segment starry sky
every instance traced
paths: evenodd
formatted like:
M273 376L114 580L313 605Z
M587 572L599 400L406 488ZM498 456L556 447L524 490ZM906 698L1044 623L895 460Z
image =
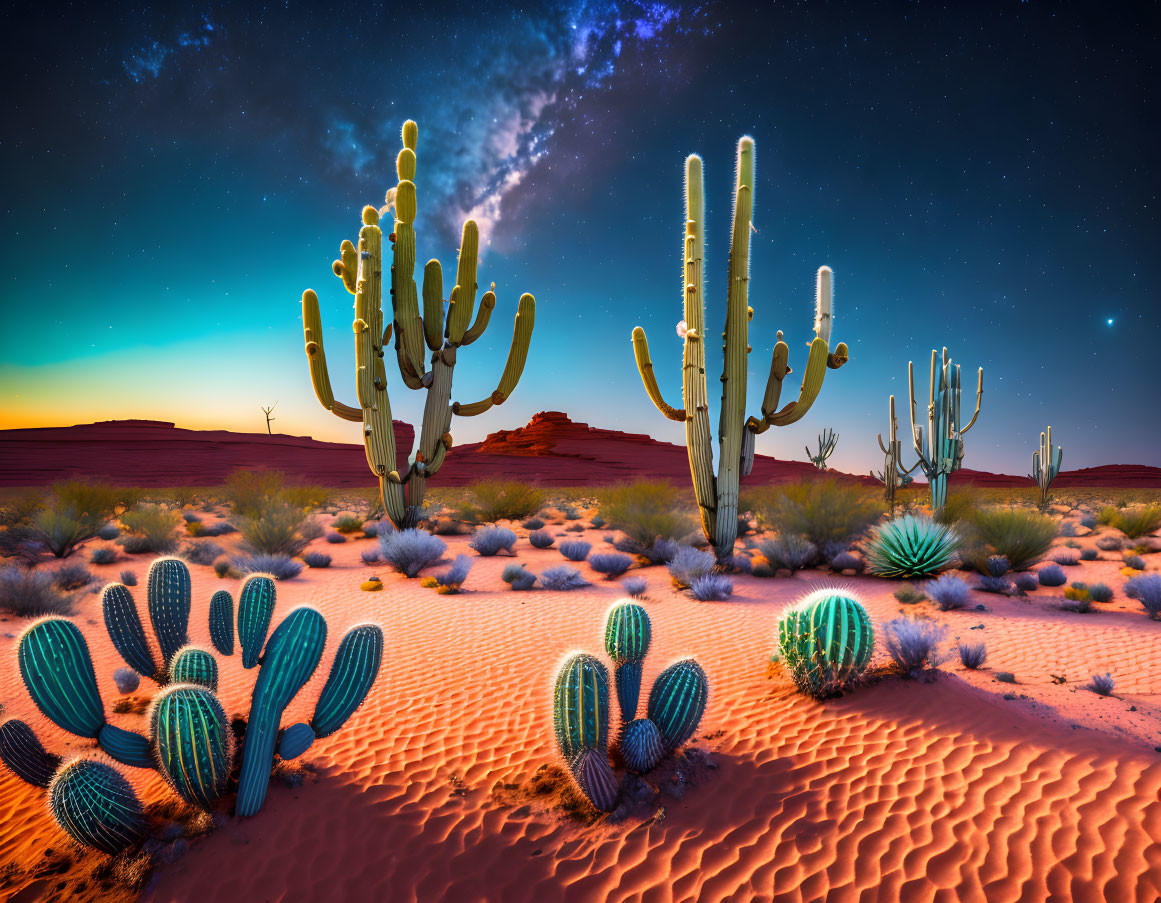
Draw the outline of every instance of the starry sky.
M277 401L275 431L358 443L360 429L323 411L312 394L303 350L299 298L305 287L318 290L338 397L355 401L349 296L329 270L341 239L356 237L362 205L384 203L405 118L418 120L418 259L440 258L450 277L464 217L481 224L480 286L496 282L498 303L487 335L459 356L453 398L469 402L490 393L504 364L518 295L537 295L536 331L524 378L509 402L483 416L452 422L457 443L523 424L539 409L565 410L576 420L683 442L683 429L653 410L634 367L630 331L645 326L665 396L680 405L683 162L692 151L704 157L707 201L707 325L723 324L735 140L753 135L757 162L751 268L750 413L758 411L776 330L783 329L798 373L812 332L814 271L823 263L835 270L835 339L849 343L851 363L828 374L820 399L800 423L759 436L759 453L805 460L804 445L829 426L841 434L830 465L857 473L882 464L874 436L887 428L887 396L896 392L905 426L907 360L915 360L923 397L930 349L946 345L968 374L985 367L983 413L967 439L965 467L1022 474L1047 423L1064 449L1065 469L1118 462L1161 465L1156 376L1161 323L1158 209L1161 20L1155 4L837 2L771 3L581 0L515 5L488 2L317 6L288 3L160 4L156 9L74 4L17 5L9 15L0 66L6 87L0 144L3 233L0 427L42 426L134 417L172 420L185 427L263 431L261 406ZM395 416L418 423L424 400L389 371ZM710 342L710 392L715 423L720 350Z

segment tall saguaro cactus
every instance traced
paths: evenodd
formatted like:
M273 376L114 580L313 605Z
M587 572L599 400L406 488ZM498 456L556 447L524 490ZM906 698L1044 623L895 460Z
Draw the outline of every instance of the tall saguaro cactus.
M693 483L705 534L722 562L730 560L736 539L740 477L748 475L753 463L755 436L774 426L785 426L802 418L818 396L827 368L836 369L848 360L848 347L842 342L830 353L832 271L824 266L818 270L815 338L811 343L803 382L797 399L778 409L783 379L792 372L787 364L789 349L778 332L760 417L746 417L748 326L754 311L748 306L749 250L754 182L754 142L748 135L737 142L737 173L729 263L721 406L718 429L719 453L718 474L714 477L705 364L705 341L703 284L704 222L702 159L693 154L686 161L686 225L684 245L684 320L678 330L684 340L682 379L683 408L667 405L657 383L644 330L637 326L632 335L636 362L647 393L660 412L671 420L685 423L687 446Z
M911 468L903 469L901 462L901 444L897 437L898 425L895 406L895 395L889 397L889 441L884 445L881 432L877 437L879 446L884 454L884 467L882 473L878 475L870 473L884 484L886 500L890 511L894 511L897 488L906 486L912 482L911 472L921 464L918 460Z
M931 354L931 361L928 418L928 443L925 451L922 426L916 426L915 407L914 371L913 362L909 362L909 390L913 445L919 457L919 464L929 483L933 513L941 510L946 502L948 476L961 468L964 452L963 437L974 424L979 415L982 392L983 369L979 367L975 411L966 426L961 426L960 406L961 390L960 366L952 363L944 346L942 356L934 349Z
M817 453L812 453L809 446L804 446L807 455L814 466L821 471L827 470L826 462L833 452L837 444L838 435L833 430L829 429L818 436L818 449Z
M1047 432L1041 432L1039 450L1033 453L1033 463L1030 478L1036 482L1040 492L1039 504L1042 509L1047 507L1050 499L1049 493L1051 485L1058 475L1062 461L1062 446L1053 446L1052 439L1051 426L1047 426Z
M302 297L305 344L313 386L322 405L343 420L362 422L368 465L379 479L383 508L396 527L413 526L422 507L426 480L437 473L452 442L450 431L451 415L475 416L508 399L520 379L527 356L535 317L535 298L526 292L519 300L511 348L496 390L479 401L465 404L451 402L452 376L458 349L482 337L496 303L495 284L482 298L473 324L479 232L474 220L464 221L455 285L445 301L441 264L433 258L424 267L422 288L423 312L420 316L414 272L416 258L414 222L417 211L415 178L418 125L409 119L402 128L403 147L397 158L398 183L394 191L394 230L388 237L391 246L390 287L393 320L384 329L382 303L382 233L376 208L364 207L358 247L346 240L332 269L355 299L356 384L358 407L335 400L325 358L317 294L309 288ZM397 364L404 384L412 390L427 390L422 426L413 462L404 476L397 472L395 439L383 355L394 331ZM429 370L424 359L424 343L432 353Z

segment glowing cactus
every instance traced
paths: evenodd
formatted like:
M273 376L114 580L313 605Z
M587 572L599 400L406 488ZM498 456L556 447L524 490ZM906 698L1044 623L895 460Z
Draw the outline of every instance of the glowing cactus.
M391 522L400 529L414 526L423 504L426 480L438 472L453 441L449 432L452 415L475 416L506 400L517 385L525 364L534 323L535 299L530 293L520 296L512 343L497 389L481 400L470 404L451 403L452 376L458 349L475 341L484 333L496 302L493 286L482 298L475 322L471 323L476 294L478 227L471 219L464 223L455 285L445 301L441 265L433 259L424 266L421 316L415 282L416 154L419 126L408 120L402 130L403 147L397 158L398 183L393 192L394 226L388 238L391 244L390 286L393 322L384 326L382 304L382 231L379 224L380 213L370 206L363 208L358 247L345 240L332 269L355 299L356 384L358 407L335 400L325 357L318 297L312 289L302 295L305 346L313 385L320 404L342 419L362 423L368 465L379 480L382 503ZM396 449L383 355L393 331L399 373L407 388L427 390L422 426L412 465L403 477L396 468ZM426 367L424 343L431 352L431 370Z
M682 407L677 409L665 402L657 382L644 329L635 327L632 338L637 366L648 395L662 415L686 425L687 448L696 499L700 508L703 530L721 562L732 558L738 527L738 501L740 478L748 475L753 463L756 436L772 426L784 426L802 419L820 392L826 368L836 369L848 361L848 347L841 342L831 354L829 344L832 321L832 273L829 267L820 268L817 275L815 330L798 399L778 408L784 378L792 371L787 364L789 349L778 332L760 417L744 417L747 388L748 328L754 311L748 307L749 252L754 174L754 141L744 136L738 143L737 170L727 292L721 408L718 427L719 463L715 479L705 367L705 344L708 339L704 323L703 276L704 238L702 159L694 154L686 160L686 221L684 255L684 319L677 329L684 343Z
M154 701L148 718L157 752L158 769L177 793L188 803L210 810L225 791L230 772L233 750L233 736L227 723L224 710L212 692L205 687L190 685L176 685L165 688Z
M874 631L866 610L856 599L833 590L824 588L809 594L787 612L779 623L779 650L796 683L804 691L819 698L842 690L863 673L870 659L874 643Z

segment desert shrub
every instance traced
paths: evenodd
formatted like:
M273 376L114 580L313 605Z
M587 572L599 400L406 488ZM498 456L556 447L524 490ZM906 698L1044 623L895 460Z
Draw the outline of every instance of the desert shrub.
M108 541L112 541L120 536L120 528L115 524L110 522L103 525L96 531L97 538Z
M577 570L566 565L560 565L544 571L540 576L540 580L543 587L549 590L571 590L581 588L589 585Z
M685 498L674 486L664 481L639 480L601 490L598 494L601 512L611 525L644 546L651 546L655 538L677 539L688 533L693 528L693 520L682 508Z
M442 557L447 547L444 541L420 529L410 528L379 537L380 552L383 560L389 564L397 571L413 578L423 569L439 561Z
M545 549L551 547L555 541L553 536L543 529L538 529L529 534L528 538L531 545L539 549Z
M1040 585L1037 575L1028 573L1015 574L1012 580L1012 584L1018 592L1023 593L1034 591Z
M631 577L622 581L621 585L630 596L634 598L640 598L644 596L647 590L647 582L644 578L638 577Z
M574 523L565 528L567 532L580 533L584 532L584 526L580 524L576 524Z
M235 514L247 518L259 517L271 504L282 499L284 476L281 472L269 470L249 470L239 469L230 474L225 485L225 493Z
M1081 598L1078 594L1076 598L1068 597L1061 601L1058 606L1060 610L1075 613L1087 613L1092 611L1092 599L1086 595Z
M1120 537L1107 536L1096 539L1096 544L1098 548L1104 551L1116 551L1122 549L1123 541Z
M630 556L613 552L611 553L599 553L591 555L587 560L590 567L596 572L604 575L606 579L613 579L620 576L628 570L632 563Z
M965 668L975 670L982 666L986 659L986 645L980 641L980 643L968 644L961 642L957 648L961 661Z
M1112 526L1119 530L1127 537L1134 539L1150 534L1161 528L1161 505L1151 505L1124 509L1118 512L1111 522Z
M1125 584L1123 590L1127 597L1137 600L1154 620L1161 620L1161 575L1155 574L1150 574L1131 578Z
M231 563L234 570L243 575L254 573L270 574L274 579L281 580L296 578L303 569L303 563L283 554L256 553L233 557Z
M910 583L902 583L895 591L893 595L900 603L907 604L915 604L926 599L926 595Z
M1083 548L1080 552L1079 556L1082 561L1090 561L1097 560L1098 556L1097 550L1092 548Z
M219 521L218 523L204 527L201 533L202 537L214 537L221 536L237 532L237 528L232 524L226 521Z
M134 571L127 569L120 572L119 579L122 584L128 587L137 585L137 577Z
M1112 589L1106 584L1098 582L1088 585L1088 590L1093 601L1100 603L1106 603L1110 602L1114 594Z
M943 507L934 513L935 522L948 526L964 523L971 520L981 505L982 494L972 483L962 486L949 489Z
M967 606L970 601L970 589L966 582L960 578L953 575L947 574L926 583L924 589L926 594L936 605L941 611L947 611L961 609Z
M945 628L935 622L908 618L897 618L885 623L883 631L887 651L897 666L909 674L915 675L925 669L937 667L940 661L938 648L945 634Z
M252 554L263 554L292 556L300 554L317 531L317 523L309 521L303 510L280 501L276 501L267 505L256 514L244 517L241 522L241 534L245 550Z
M601 529L607 523L604 518L597 514L592 517L590 521L590 527L593 529Z
M283 487L278 496L281 500L294 507L301 509L314 509L324 507L330 499L331 491L325 487L295 484Z
M479 530L468 545L482 556L493 556L502 551L512 552L518 536L512 531L503 527L494 526Z
M821 548L831 541L845 541L878 520L881 513L881 503L860 486L826 479L764 487L746 493L741 503L742 508L754 511L760 523L783 534L794 534L804 536L817 547Z
M872 574L887 577L913 577L933 575L949 564L958 546L958 535L950 528L923 517L903 515L875 528L864 547L869 569Z
M331 556L321 552L315 551L308 551L302 555L303 562L309 567L313 569L329 567L332 562Z
M332 528L336 531L342 534L354 533L362 530L363 524L362 519L353 515L343 515L336 518L332 524Z
M1079 582L1075 582L1066 588L1064 595L1066 599L1077 601L1091 601L1092 597L1089 589L1086 584Z
M1142 571L1146 569L1146 564L1143 558L1138 555L1129 555L1124 557L1124 565L1130 569Z
M535 584L537 579L535 574L526 570L524 565L517 563L507 564L501 574L502 581L510 585L511 590L520 591L530 590Z
M173 551L177 544L175 532L180 520L175 512L162 506L150 504L141 504L136 508L121 515L121 523L129 533L119 540L128 553L167 553Z
M729 558L729 565L736 571L740 573L752 574L753 568L753 562L748 556L741 554L735 554Z
M1062 586L1067 580L1063 570L1057 563L1051 563L1040 568L1038 572L1038 580L1041 586L1052 587Z
M198 521L188 522L186 524L186 530L187 534L193 537L198 537L204 535L205 531L205 526L199 519Z
M223 556L214 561L212 566L215 573L219 578L225 578L230 575L232 571L232 565L228 556Z
M680 588L690 587L696 578L710 574L716 564L716 558L712 553L695 549L689 546L681 546L668 564L667 568L674 584Z
M993 577L1003 577L1012 569L1009 561L1006 556L1000 555L995 555L987 558L984 569L987 575Z
M1101 509L1097 516L1097 524L1103 526L1109 526L1113 524L1119 514L1118 508L1113 506L1106 506Z
M182 558L191 563L202 565L211 565L219 557L223 555L225 550L212 540L204 539L197 542L186 543L179 553Z
M7 615L19 618L30 618L53 614L62 615L72 614L73 608L73 599L61 591L52 574L9 565L0 568L0 610Z
M977 587L980 591L996 594L1007 595L1011 590L1011 583L1004 577L996 577L989 575L982 575L979 580Z
M331 544L341 544L347 542L347 537L340 533L331 531L331 532L324 533L324 537L325 541Z
M613 541L614 548L621 552L636 556L649 565L655 565L668 564L681 546L676 540L668 538L658 537L648 546L628 536Z
M830 565L831 569L836 571L853 570L860 572L864 569L865 563L861 558L848 552L841 552L830 559Z
M721 574L707 574L693 579L690 585L690 589L693 596L700 601L723 601L732 595L734 586L730 578Z
M590 543L582 540L575 540L562 542L559 547L560 553L567 559L575 562L584 561L588 556L592 547Z
M1078 553L1071 549L1058 549L1051 554L1052 561L1063 566L1075 566L1079 564L1079 557Z
M365 538L372 539L378 536L379 530L379 524L373 521L364 523L361 528Z
M79 544L93 537L99 528L83 513L76 513L69 509L46 508L35 513L31 528L39 542L56 557L63 558L71 554ZM10 527L3 531L7 534L15 531L16 527Z
M1115 687L1115 681L1109 672L1103 675L1093 675L1091 682L1086 688L1099 695L1104 696L1111 696Z
M364 563L369 564L373 564L382 561L382 556L379 549L376 547L374 548L366 549L361 552L361 558Z
M574 506L566 504L560 509L565 519L566 520L571 521L580 519L581 515L579 512Z
M432 576L423 578L421 585L435 589L441 594L455 594L459 592L472 566L473 560L470 556L459 554L449 568Z
M37 489L27 489L9 497L0 504L0 526L9 527L20 524L28 525L37 511L44 506L44 498L42 492Z
M786 569L793 572L810 566L816 561L818 554L816 546L802 535L784 533L775 538L761 541L758 545L758 551L766 561L769 567L775 570Z
M57 588L64 591L73 591L85 587L97 580L96 576L87 570L84 564L78 562L64 565L52 572L52 580Z
M1077 525L1070 521L1063 521L1059 524L1058 531L1058 536L1068 538L1077 536Z
M537 531L542 529L545 525L545 521L538 517L533 516L527 519L522 522L522 527L531 531Z
M116 561L118 554L116 549L107 547L93 549L90 555L91 563L99 565L111 564Z
M473 498L460 510L460 519L477 523L491 523L501 520L522 520L534 514L543 506L545 497L543 491L524 482L518 481L482 480L467 487Z
M994 679L999 682L1014 684L1017 682L1013 672L998 672L994 674Z
M1048 553L1057 532L1057 523L1053 518L1029 509L997 507L976 509L961 527L963 540L960 552L962 559L977 570L985 571L984 562L989 555L1001 555L1008 559L1012 570L1024 570L1039 561Z

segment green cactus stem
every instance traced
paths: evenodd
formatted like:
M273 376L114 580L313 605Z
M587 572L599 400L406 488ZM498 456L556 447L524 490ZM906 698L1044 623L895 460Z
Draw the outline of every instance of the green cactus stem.
M694 659L687 659L675 663L664 670L657 678L650 693L647 706L647 717L658 727L666 753L672 752L692 737L704 712L708 698L708 681L704 671Z
M559 670L554 691L554 727L559 750L568 763L575 763L583 753L589 750L597 750L603 757L607 748L609 723L608 675L604 664L594 657L583 652L571 656Z
M274 580L268 576L255 574L246 578L240 590L238 604L238 639L241 647L243 667L247 669L255 667L259 661L273 615L276 599L276 592Z
M29 784L44 788L48 787L54 774L60 766L62 758L46 751L33 730L26 722L16 719L10 719L0 724L0 760L19 778Z
M267 790L283 711L317 668L326 640L327 626L323 616L314 608L302 607L291 612L274 631L267 645L253 693L238 787L237 814L244 817L256 814L263 804Z
M135 602L128 588L119 583L111 583L102 590L102 610L107 631L114 646L130 668L143 676L154 678L158 677L158 668L147 640Z
M636 362L647 393L663 416L685 424L691 476L705 534L723 565L732 558L736 540L740 479L748 475L754 461L755 437L772 426L785 426L804 417L819 394L826 370L840 368L848 359L848 346L840 342L832 354L829 344L832 321L832 273L828 266L819 268L816 289L815 337L810 346L802 385L796 400L778 408L783 379L792 371L787 364L789 349L778 332L760 417L745 417L749 322L754 312L748 305L748 268L754 182L754 141L744 136L738 143L734 209L726 300L722 397L718 428L718 473L714 475L705 369L705 344L708 339L704 322L703 271L704 245L704 191L701 159L693 154L686 160L686 221L684 251L684 319L677 329L683 340L682 389L683 407L667 404L658 385L644 329L635 327L632 337Z
M382 629L372 623L352 627L343 638L337 651L327 680L320 695L311 724L316 737L324 738L336 732L363 702L375 681L381 664L384 641Z
M829 695L846 687L865 670L873 651L874 639L873 627L864 607L855 598L824 588L809 594L787 612L779 623L779 652L801 690L817 697Z
M871 475L884 484L885 496L889 512L893 514L898 488L907 486L912 481L911 472L921 465L919 461L907 469L902 468L901 444L897 437L898 423L896 415L895 396L891 395L889 399L889 439L887 443L883 443L882 434L878 434L878 444L884 455L884 467L881 474L875 474L872 470Z
M127 780L113 768L101 762L77 759L61 768L49 787L50 808L57 823L77 842L110 854L116 854L144 838L147 825L142 807Z
M230 773L233 750L233 736L220 703L208 688L188 684L166 687L154 700L149 717L157 758L158 769L177 793L188 803L210 811L225 791Z
M644 608L632 602L624 601L618 603L610 610L605 629L605 649L615 665L614 681L623 724L627 724L635 718L639 700L643 662L651 641L651 626L649 618Z
M278 745L278 755L285 760L291 760L297 758L308 750L316 738L316 734L309 724L297 723L285 729L281 734Z
M1062 447L1052 445L1052 437L1051 426L1048 426L1047 431L1040 434L1040 445L1039 450L1033 453L1032 472L1029 477L1036 482L1039 490L1039 506L1042 510L1047 508L1050 500L1050 486L1059 474L1062 461Z
M22 679L33 701L45 716L61 728L78 736L96 739L105 723L103 704L98 690L92 661L86 641L77 626L64 618L47 617L30 625L18 639L18 664Z
M919 457L919 464L929 483L933 513L938 513L946 503L948 479L951 473L961 469L964 453L963 437L978 419L982 397L983 368L978 371L975 411L966 426L961 426L960 404L961 394L960 366L953 364L944 347L941 355L933 349L931 357L927 444L925 449L923 428L916 425L916 405L913 362L909 362L909 391L913 445Z
M833 452L837 444L838 434L829 429L818 436L818 448L817 452L812 453L808 446L804 448L809 459L816 468L821 471L827 471L826 462Z
M213 693L217 692L219 676L218 662L210 652L197 646L187 645L176 653L170 663L169 676L169 684L194 684L208 688Z
M155 634L161 649L163 659L167 664L174 654L188 642L188 623L192 599L190 574L187 566L180 558L164 557L155 560L150 566L148 574L148 607Z
M379 210L365 206L357 246L344 240L332 269L355 299L356 406L335 400L324 352L319 300L310 288L301 296L305 346L313 387L322 406L342 419L362 423L368 466L379 479L381 499L387 516L397 528L414 527L422 507L427 479L438 472L451 445L451 415L475 416L506 400L515 388L525 365L535 318L535 298L527 293L519 299L512 343L498 387L481 401L465 404L451 402L452 376L458 349L482 337L497 301L493 290L484 294L474 324L472 318L477 290L478 226L472 219L464 222L455 284L445 300L441 263L432 259L423 267L422 316L415 282L417 193L415 184L419 127L409 119L402 128L403 147L396 160L398 181L383 212L394 207L394 227L388 238L391 246L390 285L393 321L385 325L382 306L382 233ZM383 351L394 333L397 365L404 386L427 391L421 430L410 468L402 477L397 469L395 441ZM430 370L425 361L427 351L431 352Z
M149 739L135 732L105 723L98 735L98 742L102 749L118 762L137 768L153 768L155 764Z
M234 647L233 598L227 590L217 590L211 598L209 612L209 630L212 644L219 653L225 656L232 656Z

